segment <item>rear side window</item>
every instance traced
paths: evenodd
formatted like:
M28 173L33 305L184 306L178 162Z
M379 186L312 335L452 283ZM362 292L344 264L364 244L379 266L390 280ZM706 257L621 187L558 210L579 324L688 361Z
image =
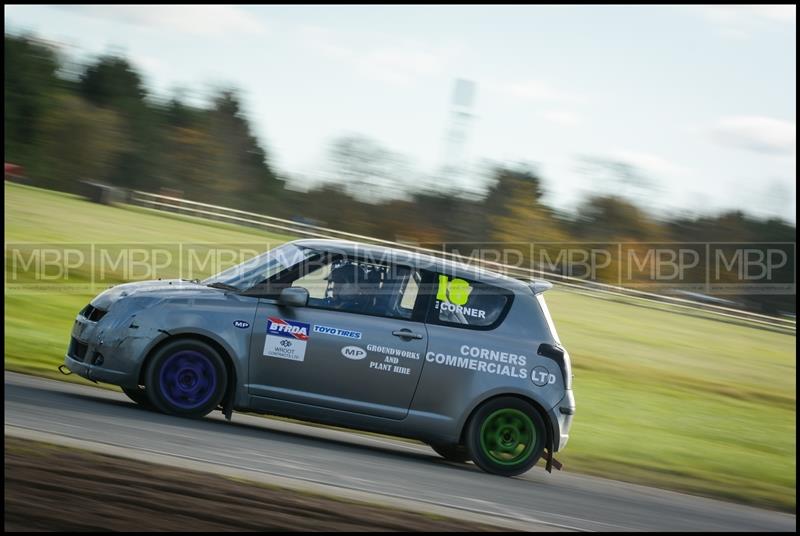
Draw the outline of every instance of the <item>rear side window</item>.
M445 325L476 329L491 329L497 326L505 315L511 303L512 295L509 291L482 283L435 272L433 282L433 295L431 301L431 309L428 316L429 322Z

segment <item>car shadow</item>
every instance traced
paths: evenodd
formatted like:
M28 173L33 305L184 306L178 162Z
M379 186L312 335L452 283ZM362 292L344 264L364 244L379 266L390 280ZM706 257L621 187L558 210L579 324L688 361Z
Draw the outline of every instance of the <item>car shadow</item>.
M140 416L144 416L143 422L155 424L173 424L178 423L187 428L199 431L211 431L254 439L277 439L296 446L309 446L329 448L333 446L343 450L366 452L394 458L400 460L409 460L430 465L474 472L483 472L473 464L453 462L444 459L434 452L412 452L400 448L404 443L398 441L397 448L391 445L365 444L363 440L394 441L391 437L379 438L354 431L332 429L312 423L297 421L274 420L265 415L234 413L231 421L224 420L217 409L207 416L199 419L195 419L166 415L154 410L143 407L125 397L124 393L113 393L122 399L116 399L84 393L55 392L47 389L40 389L49 395L90 404L92 408L86 408L86 414L100 414L107 417L118 415L118 410L135 412ZM282 425L302 427L302 431L281 429ZM246 416L250 422L237 422L237 417ZM338 434L346 437L324 437L319 434ZM427 447L422 443L418 443L414 446ZM258 422L251 421L258 418Z

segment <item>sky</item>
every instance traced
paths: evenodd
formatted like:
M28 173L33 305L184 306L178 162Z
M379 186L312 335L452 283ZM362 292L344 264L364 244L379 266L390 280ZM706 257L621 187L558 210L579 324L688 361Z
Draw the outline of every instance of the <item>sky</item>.
M5 6L6 31L26 31L59 44L78 60L106 53L123 53L141 70L152 93L166 98L179 91L195 104L205 104L214 88L232 85L240 90L255 131L279 171L290 175L299 187L312 185L331 170L327 154L333 140L344 135L363 135L410 159L409 185L436 172L444 162L455 79L467 79L476 85L462 154L463 163L477 169L483 161L530 163L542 174L548 202L567 211L592 192L636 194L638 202L661 214L712 213L737 207L758 216L796 221L796 6L251 6ZM587 172L586 159L621 161L636 167L652 187L631 192L605 175Z

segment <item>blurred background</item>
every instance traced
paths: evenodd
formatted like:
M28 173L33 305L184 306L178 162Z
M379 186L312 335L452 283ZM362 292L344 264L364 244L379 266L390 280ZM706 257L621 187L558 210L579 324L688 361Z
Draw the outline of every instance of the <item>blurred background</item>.
M204 6L190 12L175 6L10 6L6 8L4 122L6 171L45 187L77 194L84 180L213 203L380 238L438 244L452 242L720 242L757 243L794 242L796 157L795 11L793 7L503 7L244 7ZM759 296L750 291L747 296L720 295L741 307L773 314L794 313L794 298L784 295ZM617 284L615 265L597 280Z
M174 216L129 205L134 190L212 204L371 237L450 250L462 244L522 244L520 266L538 268L532 244L552 243L551 259L567 245L671 244L676 248L725 243L753 251L773 245L786 253L777 290L736 284L764 266L720 263L716 280L734 284L715 291L707 287L708 271L691 271L668 289L672 295L786 319L795 316L796 166L796 6L552 7L522 6L5 6L4 105L6 284L10 260L8 244L44 244L106 242L249 244L295 238L291 231L257 232L251 228ZM789 509L795 505L795 334L787 331L558 289L548 294L560 333L575 362L579 412L566 461L581 471ZM61 361L74 315L91 297L92 292L32 294L6 291L6 368L49 375ZM645 272L621 279L622 256L591 272L591 281L664 292ZM83 200L89 183L118 188L118 204L91 204ZM740 441L743 434L759 428L770 443ZM563 261L551 266L556 272L584 278ZM120 272L111 274L111 283L130 279Z

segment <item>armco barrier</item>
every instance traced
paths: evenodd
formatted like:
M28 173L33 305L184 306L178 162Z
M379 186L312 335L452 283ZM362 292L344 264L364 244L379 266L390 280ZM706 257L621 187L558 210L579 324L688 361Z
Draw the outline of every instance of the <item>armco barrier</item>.
M742 321L789 332L796 333L796 320L781 318L724 306L704 303L692 300L576 278L556 273L502 264L497 262L467 258L453 253L337 230L236 209L140 191L133 191L128 200L133 204L154 209L208 218L212 217L233 223L243 224L310 238L326 238L350 240L396 248L478 265L519 279L528 280L534 277L544 277L566 288L601 295L622 297L640 302L647 302L682 309L691 309L733 320Z

